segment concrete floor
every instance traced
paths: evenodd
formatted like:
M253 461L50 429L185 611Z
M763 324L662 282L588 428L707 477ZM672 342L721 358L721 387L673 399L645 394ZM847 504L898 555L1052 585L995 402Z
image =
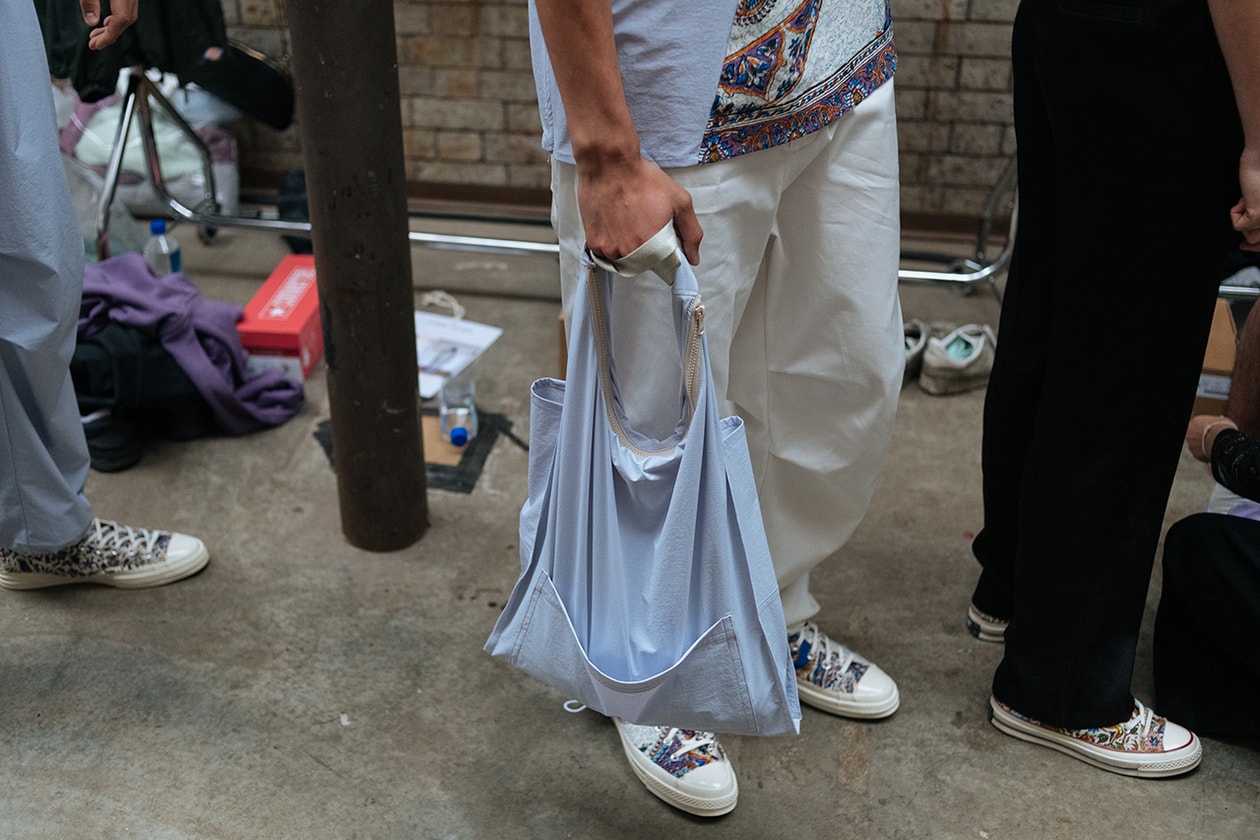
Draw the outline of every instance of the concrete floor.
M139 466L120 474L92 474L87 488L100 516L179 529L204 537L213 560L197 577L156 590L124 592L86 586L0 596L0 838L650 838L687 835L741 838L1252 838L1260 815L1260 756L1252 746L1207 741L1202 768L1179 780L1140 783L1000 735L985 719L989 681L1002 649L972 640L962 622L977 571L967 545L980 523L979 448L982 392L938 398L905 388L890 459L869 515L849 545L814 576L823 627L888 670L900 684L904 705L889 721L859 724L806 709L800 738L723 738L740 776L741 804L730 816L707 822L669 808L645 792L626 765L612 725L595 713L567 714L562 697L484 654L481 647L518 572L517 513L525 494L526 452L500 436L471 495L429 490L430 530L412 549L375 555L348 546L341 533L333 471L313 432L329 413L324 377L308 380L306 410L281 428L250 436L151 445ZM508 418L522 439L528 436L528 383L556 371L555 269L549 259L415 249L417 286L448 288L466 305L468 318L504 327L504 335L477 364L479 404ZM183 226L186 270L211 298L245 302L287 249L275 236L226 229L206 248ZM905 316L996 323L994 298L933 287L905 286ZM1184 455L1167 521L1198 510L1211 488L1204 470ZM1135 680L1137 696L1151 700L1149 623L1159 594L1156 575Z

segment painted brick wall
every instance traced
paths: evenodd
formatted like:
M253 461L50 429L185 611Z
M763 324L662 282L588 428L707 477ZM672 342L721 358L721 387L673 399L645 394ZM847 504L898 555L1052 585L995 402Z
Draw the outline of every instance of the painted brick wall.
M531 75L525 0L394 0L407 174L416 194L473 195L478 189L500 198L510 194L544 201L549 178L546 157L539 147L540 128ZM904 213L917 218L973 218L1006 160L1013 152L1009 51L1010 28L1017 0L892 0L900 62L897 79ZM286 65L290 50L283 0L222 0L232 36ZM236 127L246 181L277 180L283 170L302 166L296 128L280 133L245 120Z

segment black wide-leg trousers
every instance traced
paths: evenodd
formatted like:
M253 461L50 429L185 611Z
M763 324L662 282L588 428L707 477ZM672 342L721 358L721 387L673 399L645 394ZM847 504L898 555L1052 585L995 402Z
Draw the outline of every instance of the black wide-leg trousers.
M1194 730L1217 735L1260 735L1260 716L1257 712L1257 700L1260 696L1260 662L1255 645L1260 632L1260 521L1204 512L1179 521L1170 528L1164 542L1163 583L1155 627L1155 686L1159 712Z
M984 523L972 546L982 570L973 601L985 613L1011 621L993 687L995 697L1043 723L1072 727L1109 725L1128 718L1133 706L1130 685L1137 637L1165 506L1186 428L1225 258L1238 241L1228 214L1239 195L1238 166L1242 135L1225 65L1216 44L1205 0L1022 0L1013 35L1015 125L1018 144L1019 228L1001 314L996 359L985 401L983 447Z

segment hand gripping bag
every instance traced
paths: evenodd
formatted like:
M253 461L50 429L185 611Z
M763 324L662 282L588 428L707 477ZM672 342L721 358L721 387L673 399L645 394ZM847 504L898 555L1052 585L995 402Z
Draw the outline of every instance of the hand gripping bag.
M541 379L532 384L528 496L520 515L521 575L484 648L590 708L635 723L738 734L775 735L799 732L800 712L781 603L760 511L741 418L719 418L703 327L703 308L694 276L671 242L668 263L656 267L663 277L673 272L673 312L683 370L680 419L672 438L651 441L628 427L610 356L608 295L611 273L584 257L585 291L575 302L566 380Z

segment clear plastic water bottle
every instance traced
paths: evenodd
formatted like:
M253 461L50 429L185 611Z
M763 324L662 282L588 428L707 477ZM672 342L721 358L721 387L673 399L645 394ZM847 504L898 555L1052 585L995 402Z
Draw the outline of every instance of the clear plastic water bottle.
M143 248L143 256L151 271L158 277L181 271L181 253L178 241L167 232L165 219L153 219L150 224L151 236Z
M439 394L439 406L441 433L444 438L457 447L464 446L476 438L478 431L478 419L475 404L475 382L470 376L460 375L452 378L445 383Z

